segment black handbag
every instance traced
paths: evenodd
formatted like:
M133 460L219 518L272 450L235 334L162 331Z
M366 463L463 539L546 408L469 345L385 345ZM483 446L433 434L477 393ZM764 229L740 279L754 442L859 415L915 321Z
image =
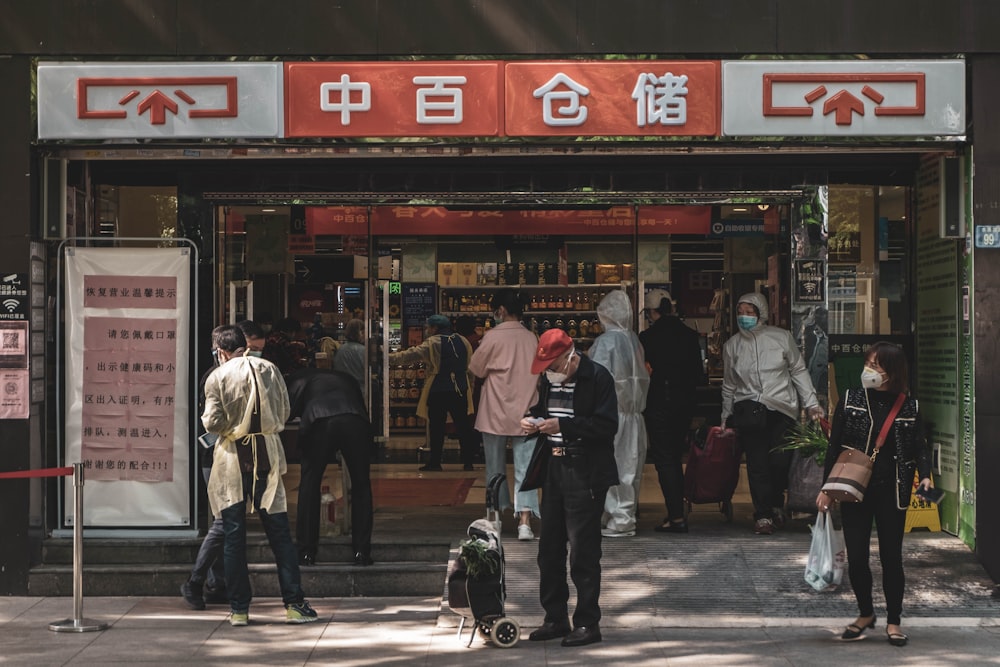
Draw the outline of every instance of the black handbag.
M517 491L528 491L537 489L543 487L547 474L548 460L551 455L551 447L548 443L548 439L540 434L536 439L534 450L520 487Z
M727 425L731 428L742 431L750 431L763 430L767 422L767 408L760 402L748 399L734 403L732 412L727 421Z

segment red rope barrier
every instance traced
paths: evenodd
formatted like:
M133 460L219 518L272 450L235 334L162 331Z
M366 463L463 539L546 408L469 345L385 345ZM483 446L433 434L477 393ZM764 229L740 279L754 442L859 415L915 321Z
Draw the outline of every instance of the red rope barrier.
M59 476L70 476L74 474L74 469L71 465L70 467L64 467L12 472L0 472L0 479L25 478L56 477Z

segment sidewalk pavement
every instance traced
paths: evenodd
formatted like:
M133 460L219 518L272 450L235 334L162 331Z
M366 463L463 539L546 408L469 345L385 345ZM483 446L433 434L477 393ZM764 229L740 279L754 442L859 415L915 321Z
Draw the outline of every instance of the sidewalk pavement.
M107 631L77 634L50 632L48 624L72 615L72 598L0 598L0 662L6 665L99 665L118 664L173 665L191 663L202 665L336 665L340 667L443 665L628 665L632 667L690 665L840 666L845 665L1000 665L1000 628L993 619L956 619L927 617L905 621L911 638L908 647L894 648L885 641L883 621L860 642L837 641L844 618L755 618L756 627L605 627L603 643L577 648L562 648L558 641L531 642L524 638L511 649L500 649L476 639L469 649L452 629L437 626L440 602L438 598L332 598L311 600L321 617L320 622L299 626L285 625L280 599L255 600L249 627L230 628L226 606L214 606L203 612L190 612L179 598L96 598L84 600L84 618L109 622Z
M877 627L858 642L839 642L840 631L857 613L847 578L836 592L816 593L802 580L810 533L805 521L795 521L771 537L753 535L746 509L738 506L734 523L727 523L715 509L696 510L690 518L691 534L665 536L649 529L655 517L645 517L636 537L603 540L602 643L580 648L562 648L558 641L530 642L526 637L543 619L537 599L537 542L512 539L513 523L504 526L506 615L522 627L522 638L512 649L499 649L476 636L469 649L470 623L461 639L456 636L460 618L448 608L443 580L441 597L381 598L310 598L321 621L301 626L285 625L282 601L266 597L252 602L250 627L230 628L227 605L215 605L195 613L178 597L95 597L83 599L83 619L108 623L108 630L88 633L54 633L47 626L73 616L72 597L0 597L0 664L77 665L141 664L394 666L441 665L626 665L630 667L689 665L780 665L784 666L901 665L1000 665L1000 599L993 597L994 585L967 547L954 537L941 533L913 532L903 540L907 581L903 626L911 640L905 648L892 647L885 639L884 602L876 583ZM872 568L879 582L877 542L873 540ZM462 533L456 531L452 557Z

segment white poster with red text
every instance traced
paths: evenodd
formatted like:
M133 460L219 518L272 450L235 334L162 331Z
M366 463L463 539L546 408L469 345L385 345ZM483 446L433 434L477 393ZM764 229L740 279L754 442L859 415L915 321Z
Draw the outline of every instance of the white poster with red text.
M81 462L84 469L84 525L90 527L134 527L185 526L190 524L189 425L190 380L187 363L191 308L189 283L191 250L186 248L67 248L66 253L65 368L65 463ZM66 523L72 525L74 518L72 479L66 481Z

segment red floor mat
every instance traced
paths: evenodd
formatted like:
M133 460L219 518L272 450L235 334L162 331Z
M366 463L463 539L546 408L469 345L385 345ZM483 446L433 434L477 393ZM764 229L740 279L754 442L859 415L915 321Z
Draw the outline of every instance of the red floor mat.
M458 506L465 502L467 495L475 480L471 478L454 478L436 479L432 478L388 479L372 479L373 498L375 507L396 506Z

